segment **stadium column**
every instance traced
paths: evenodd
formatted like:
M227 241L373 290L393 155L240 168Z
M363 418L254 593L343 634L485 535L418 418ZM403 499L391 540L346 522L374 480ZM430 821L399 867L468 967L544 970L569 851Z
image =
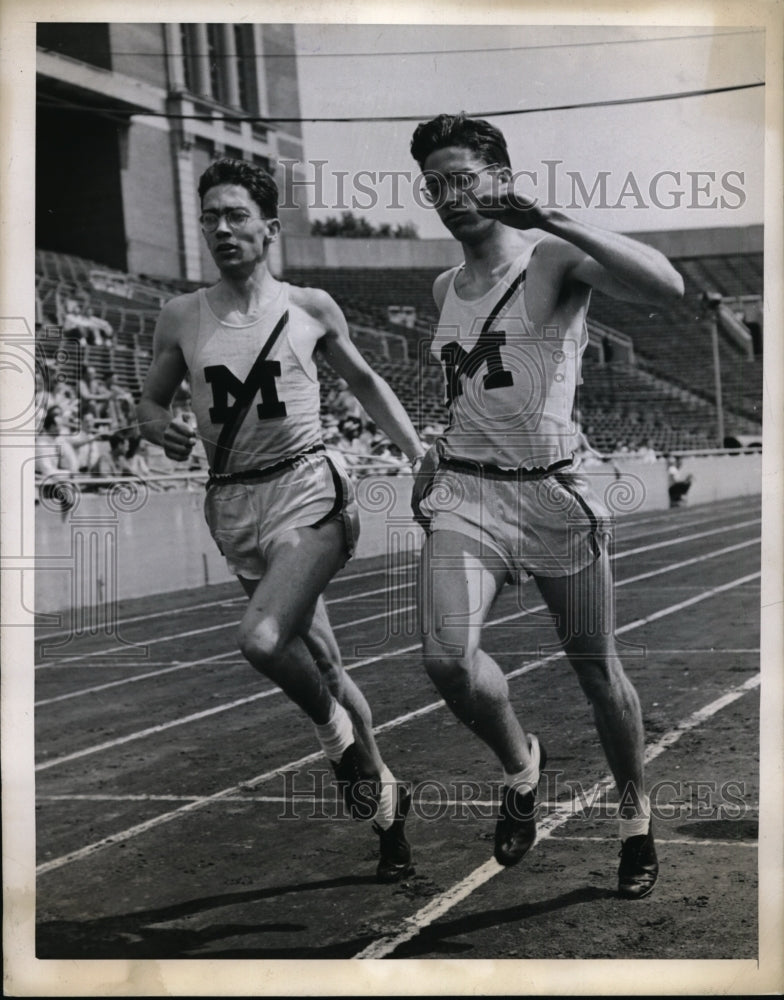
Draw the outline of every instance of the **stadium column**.
M264 43L262 27L259 23L253 23L253 31L254 47L256 66L256 79L258 106L256 113L261 116L267 116L269 105L268 101L266 76L263 63L264 49Z
M231 107L238 108L240 104L237 56L233 23L229 23L222 26L223 34L225 59L222 60L223 64L222 69L226 91L227 102Z
M180 24L164 24L168 69L168 78L172 89L176 91L183 91L186 86L183 62L184 57L180 32Z
M177 151L176 163L177 167L182 241L182 258L184 263L185 279L196 281L202 280L200 248L200 234L194 208L197 203L197 194L192 155L191 143L186 140L181 143Z
M195 89L198 94L205 96L212 96L211 78L209 60L209 45L207 27L206 23L195 23L194 28L196 42L194 63L196 75Z

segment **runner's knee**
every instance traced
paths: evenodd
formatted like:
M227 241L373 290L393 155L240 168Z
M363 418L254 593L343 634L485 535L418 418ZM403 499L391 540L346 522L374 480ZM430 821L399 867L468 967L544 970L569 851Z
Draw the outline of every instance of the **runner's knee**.
M253 624L241 626L239 636L239 646L244 657L255 667L265 673L272 669L280 657L286 643L286 638L283 634L277 622L268 618Z
M450 649L436 642L425 641L423 647L425 668L428 675L439 691L447 698L464 695L471 687L473 657L468 650L457 647Z
M573 658L572 663L583 691L590 702L595 703L604 701L610 697L614 697L624 682L625 676L620 663L616 656L601 656L589 657Z

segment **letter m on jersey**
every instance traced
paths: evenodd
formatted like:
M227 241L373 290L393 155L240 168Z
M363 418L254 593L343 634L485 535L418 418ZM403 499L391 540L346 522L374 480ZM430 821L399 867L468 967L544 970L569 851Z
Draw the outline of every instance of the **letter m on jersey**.
M226 366L221 365L205 367L204 372L205 379L212 387L214 405L209 410L210 420L216 424L225 424L234 413L234 407L237 401L252 398L260 393L262 399L256 408L258 418L262 420L286 416L286 404L279 400L277 395L276 378L280 376L281 369L279 361L264 360L253 368L244 382L238 379ZM235 402L229 405L229 396Z
M446 385L446 401L448 406L463 392L462 377L472 378L486 363L487 369L483 383L485 390L510 387L514 384L513 373L504 369L500 348L506 344L506 335L503 330L493 329L493 324L506 306L524 285L526 271L524 270L515 277L483 323L481 331L473 347L467 353L457 340L443 345L440 357L445 369ZM474 327L482 320L477 320Z
M281 317L260 351L245 380L241 381L224 365L207 366L204 370L205 381L212 386L213 404L209 411L211 422L224 424L224 434L228 437L233 437L239 425L246 415L255 397L260 393L261 401L257 406L258 419L269 419L286 416L286 404L278 399L276 381L281 372L280 361L266 359L288 322L287 310ZM230 395L235 401L229 406Z
M501 330L486 330L481 333L473 347L468 352L455 340L442 346L440 356L445 370L447 406L463 393L462 377L473 378L485 364L486 372L483 379L483 385L486 390L513 386L513 376L511 372L504 369L500 348L506 344L505 332Z

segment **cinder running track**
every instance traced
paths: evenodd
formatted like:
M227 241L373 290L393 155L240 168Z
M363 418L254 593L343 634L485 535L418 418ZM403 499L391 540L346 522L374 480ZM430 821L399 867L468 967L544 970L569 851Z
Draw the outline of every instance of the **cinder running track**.
M660 882L650 899L628 903L615 897L618 846L608 774L588 709L533 585L525 585L522 606L508 589L495 606L484 644L506 671L519 716L549 750L538 843L519 867L503 871L490 859L499 771L488 752L443 706L420 665L413 615L413 563L351 562L327 591L329 610L347 664L371 703L382 750L395 774L414 783L415 811L409 825L417 874L398 886L376 886L374 833L342 815L328 767L303 716L235 652L235 628L244 604L237 586L220 586L126 602L116 632L76 637L40 630L36 671L37 955L62 959L403 959L755 959L758 953L757 872L760 664L759 648L760 514L758 501L746 499L623 518L615 545L617 621L624 662L643 703L661 868Z

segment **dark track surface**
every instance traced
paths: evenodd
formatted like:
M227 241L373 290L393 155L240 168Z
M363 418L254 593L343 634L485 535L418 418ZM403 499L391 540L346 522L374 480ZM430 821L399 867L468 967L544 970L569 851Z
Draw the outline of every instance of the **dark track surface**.
M120 610L119 635L77 637L40 632L36 673L37 957L66 959L197 958L299 959L368 957L401 958L755 959L757 955L757 845L759 802L759 502L747 499L628 517L619 525L615 553L617 616L623 659L643 705L661 866L660 884L648 900L631 903L616 899L617 825L598 808L615 798L595 789L608 775L587 705L565 660L555 656L555 635L532 583L523 588L525 615L508 589L494 607L484 644L510 676L512 698L525 724L549 749L539 842L519 868L503 872L490 860L498 768L485 748L441 705L419 662L411 612L413 572L378 560L350 564L328 589L329 610L346 662L371 704L382 750L394 773L416 785L410 836L415 848L417 874L398 887L374 884L375 835L340 815L330 773L306 719L234 652L234 629L243 605L237 586L220 586L128 602Z

